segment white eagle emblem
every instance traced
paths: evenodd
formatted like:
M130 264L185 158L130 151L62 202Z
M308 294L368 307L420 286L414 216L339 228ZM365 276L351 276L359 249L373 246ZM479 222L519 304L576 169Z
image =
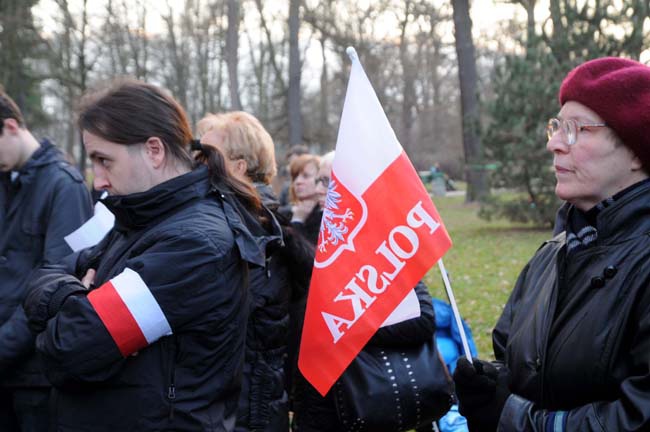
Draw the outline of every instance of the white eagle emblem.
M327 252L327 246L331 244L335 246L346 239L343 238L348 231L347 220L354 220L354 213L350 208L346 208L342 214L338 213L339 209L339 204L341 200L341 194L336 191L337 183L333 178L329 184L320 229L320 241L318 247L320 252L324 253Z

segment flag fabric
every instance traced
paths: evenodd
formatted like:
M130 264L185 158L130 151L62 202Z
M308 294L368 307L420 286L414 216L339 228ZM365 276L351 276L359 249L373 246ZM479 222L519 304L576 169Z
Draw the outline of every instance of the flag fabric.
M90 293L86 296L116 344L121 353L125 357L143 348L164 336L172 334L170 326L163 312L148 287L139 274L131 269L126 268L123 272Z
M451 246L451 242L437 211L416 172L398 141L354 50L349 48L352 65L338 136L332 172L321 225L307 305L299 356L299 368L307 380L324 396L357 354L424 275Z

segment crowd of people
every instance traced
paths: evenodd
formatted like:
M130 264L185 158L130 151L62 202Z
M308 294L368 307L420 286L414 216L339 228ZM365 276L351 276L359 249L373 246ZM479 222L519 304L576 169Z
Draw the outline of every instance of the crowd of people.
M115 217L114 227L95 245L74 252L64 238L93 217L93 202L82 177L51 142L33 137L17 104L0 90L0 387L0 431L343 431L331 393L322 397L300 374L296 367L303 316L335 153L316 155L299 145L286 155L291 182L277 196L272 187L277 171L274 140L257 118L245 112L208 113L192 128L183 108L165 89L135 80L120 80L84 95L77 123L93 169L93 189L107 193L100 201ZM579 65L564 78L559 94L560 112L547 123L547 149L553 154L557 196L564 200L554 237L541 246L521 274L493 332L495 361L460 359L453 375L460 408L472 431L638 431L650 429L650 279L649 197L650 67L629 59L601 58ZM369 345L402 346L430 341L436 325L432 303L425 284L415 286L421 316L378 330Z

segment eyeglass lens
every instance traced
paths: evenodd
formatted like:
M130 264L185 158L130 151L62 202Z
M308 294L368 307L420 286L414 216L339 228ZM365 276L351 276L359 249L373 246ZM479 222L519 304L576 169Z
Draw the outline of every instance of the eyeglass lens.
M561 128L564 133L566 137L568 145L572 145L575 144L577 136L577 128L576 124L574 120L562 120L555 118L549 120L547 127L547 137L549 141Z

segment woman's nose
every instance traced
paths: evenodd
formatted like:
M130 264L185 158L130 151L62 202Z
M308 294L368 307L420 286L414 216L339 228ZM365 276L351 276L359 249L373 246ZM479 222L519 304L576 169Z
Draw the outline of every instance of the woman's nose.
M561 131L558 131L548 140L546 146L547 150L553 153L558 152L569 152L569 146L567 142L566 137Z

